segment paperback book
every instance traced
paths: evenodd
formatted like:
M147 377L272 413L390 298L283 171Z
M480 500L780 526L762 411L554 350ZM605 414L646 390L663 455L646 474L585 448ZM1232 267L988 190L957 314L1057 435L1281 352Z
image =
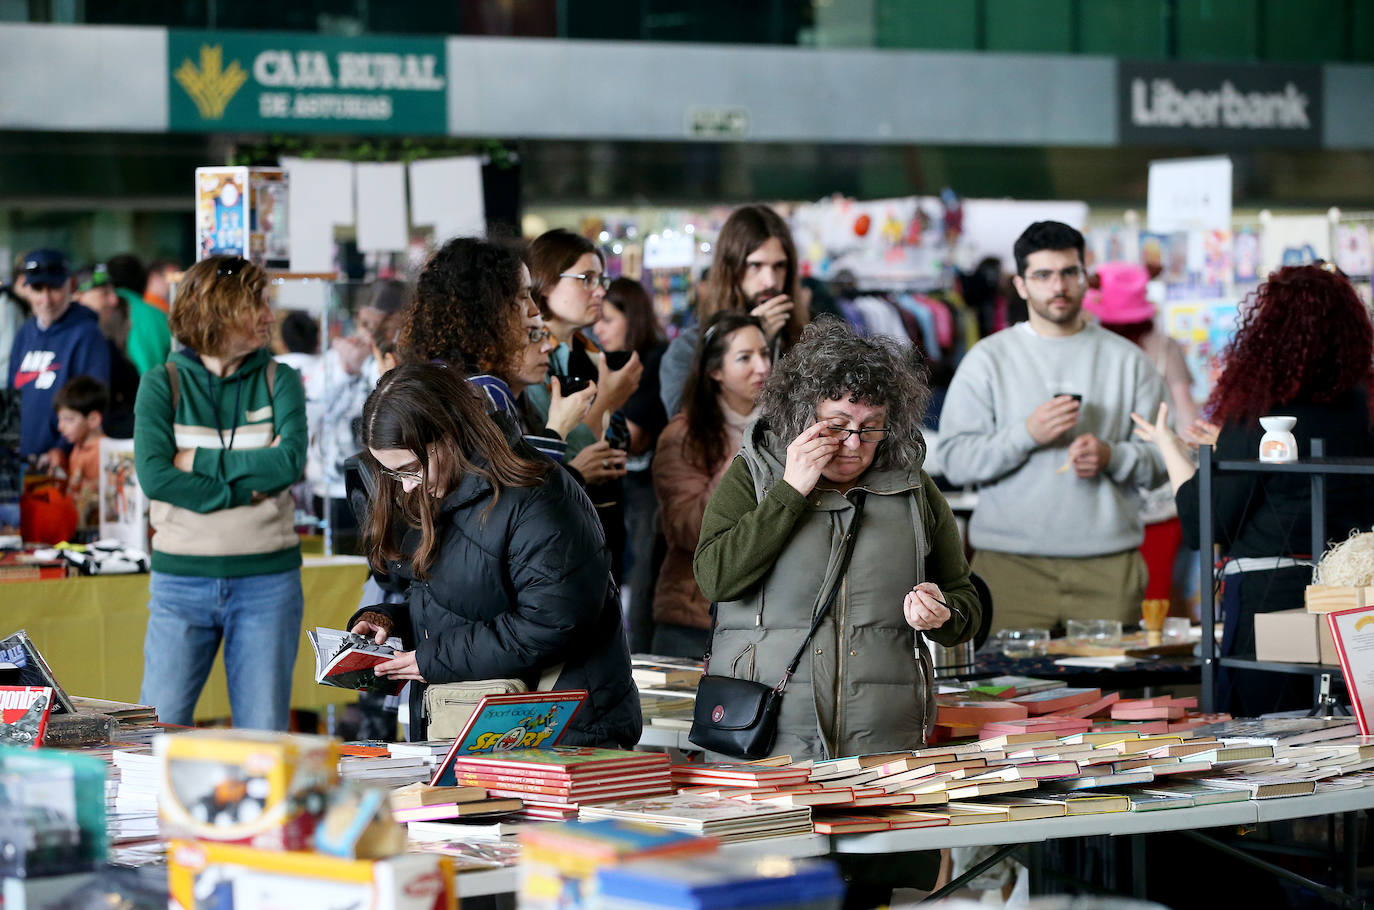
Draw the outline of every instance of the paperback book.
M404 681L376 677L375 668L380 664L394 659L396 652L403 647L399 638L393 636L380 646L372 638L345 631L318 627L306 633L315 655L316 667L315 679L317 683L342 688L397 694L404 685Z
M53 697L52 713L76 713L76 708L67 693L58 683L51 669L26 631L21 629L0 641L0 684L8 685L51 688Z

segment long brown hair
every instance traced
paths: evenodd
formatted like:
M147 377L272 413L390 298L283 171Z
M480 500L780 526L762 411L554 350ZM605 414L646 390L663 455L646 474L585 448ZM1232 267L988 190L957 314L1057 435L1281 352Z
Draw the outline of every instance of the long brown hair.
M611 282L606 291L604 302L615 307L626 318L625 350L640 353L641 357L654 347L664 341L663 332L653 311L652 299L641 282L622 276Z
M709 272L698 303L698 318L702 325L717 312L728 309L749 312L756 304L741 293L740 284L745 275L747 257L771 238L779 239L787 259L787 269L781 292L788 295L794 303L788 325L783 329L784 348L796 343L809 320L809 315L799 298L799 279L798 258L789 226L772 208L758 203L735 208L722 228L716 242L716 256Z
M724 311L716 314L706 323L694 354L693 364L685 383L682 408L687 424L686 451L688 462L712 473L730 453L726 452L726 424L720 401L721 384L709 374L723 366L734 334L744 328L753 327L763 332L762 324L758 319L744 312Z
M374 567L382 570L389 562L406 558L398 546L400 535L396 522L398 512L408 526L421 529L421 541L409 559L416 578L426 578L440 544L437 524L442 500L428 492L431 485L447 493L454 491L465 474L479 475L491 484L493 493L483 517L492 509L504 488L537 486L551 465L520 457L511 450L498 426L489 418L476 390L458 371L433 363L408 363L387 372L364 404L362 423L365 462L378 479L377 492L364 533L365 549ZM407 495L400 482L385 473L372 454L373 450L397 449L412 451L420 464L421 484Z

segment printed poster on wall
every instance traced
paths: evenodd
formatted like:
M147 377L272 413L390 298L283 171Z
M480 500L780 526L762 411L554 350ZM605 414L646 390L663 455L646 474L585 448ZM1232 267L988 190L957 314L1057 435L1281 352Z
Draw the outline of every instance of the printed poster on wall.
M1362 222L1338 224L1335 231L1335 247L1333 254L1335 263L1348 277L1369 277L1374 269L1374 250L1371 250L1371 240L1368 226Z
M116 539L125 547L142 552L149 550L147 511L147 501L138 483L135 468L133 440L123 440L106 437L100 441L99 528L101 540Z

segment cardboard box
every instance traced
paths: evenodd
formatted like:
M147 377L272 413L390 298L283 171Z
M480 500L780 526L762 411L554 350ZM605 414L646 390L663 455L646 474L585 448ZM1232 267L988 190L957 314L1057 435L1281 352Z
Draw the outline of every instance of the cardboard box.
M1300 609L1255 614L1255 632L1257 660L1268 661L1339 665L1339 659L1325 614L1316 615Z
M1305 606L1309 613L1327 613L1350 609L1357 609L1374 605L1374 586L1359 587L1355 586L1321 585L1309 585L1305 591Z
M405 854L382 860L350 860L311 853L257 849L212 842L172 841L168 853L169 909L174 910L231 907L235 910L270 910L341 907L357 910L452 910L457 906L451 859L434 854Z
M242 729L205 729L157 736L153 745L161 763L160 814L164 836L197 838L243 844L269 850L312 850L315 829L326 812L328 793L338 784L338 741L328 737Z

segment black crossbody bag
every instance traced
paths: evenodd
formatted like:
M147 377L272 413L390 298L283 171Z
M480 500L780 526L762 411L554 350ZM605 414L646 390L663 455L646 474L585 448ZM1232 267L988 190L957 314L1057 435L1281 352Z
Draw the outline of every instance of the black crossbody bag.
M698 685L689 740L706 750L744 759L764 758L771 753L777 734L778 716L784 691L804 652L836 599L848 568L867 494L859 490L849 529L842 544L843 550L836 580L824 604L813 619L810 629L776 686L733 677L710 674L710 652L705 655L705 672ZM716 624L713 612L712 640Z

